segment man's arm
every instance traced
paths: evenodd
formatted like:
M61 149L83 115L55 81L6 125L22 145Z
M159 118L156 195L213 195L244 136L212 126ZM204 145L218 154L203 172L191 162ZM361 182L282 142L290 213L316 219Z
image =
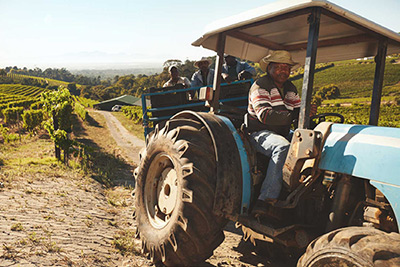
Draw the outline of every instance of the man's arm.
M242 71L248 72L252 75L256 75L256 72L255 68L250 65L246 62L241 62L242 66Z
M202 84L198 77L196 72L192 75L191 82L191 87L197 87L202 85Z
M260 122L267 125L290 125L292 121L292 117L290 112L285 110L279 111L272 109L271 101L271 97L269 93L265 89L259 88L253 91L250 96L250 102L251 100L253 110L257 117Z
M238 79L240 80L251 79L255 74L256 76L256 72L255 70L252 66L245 62L240 62L237 64L240 64L240 68L238 74Z
M186 88L190 88L191 86L191 84L188 78L187 77L183 77L184 83L184 87Z

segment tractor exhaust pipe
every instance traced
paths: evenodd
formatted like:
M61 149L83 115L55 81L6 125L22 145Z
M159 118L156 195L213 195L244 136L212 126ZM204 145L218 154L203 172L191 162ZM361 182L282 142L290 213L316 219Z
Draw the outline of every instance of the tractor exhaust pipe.
M351 183L351 177L347 175L343 175L339 182L335 195L331 213L329 215L329 220L326 229L327 233L344 225L343 224L343 219L345 215L345 207L348 201L351 188L352 184Z

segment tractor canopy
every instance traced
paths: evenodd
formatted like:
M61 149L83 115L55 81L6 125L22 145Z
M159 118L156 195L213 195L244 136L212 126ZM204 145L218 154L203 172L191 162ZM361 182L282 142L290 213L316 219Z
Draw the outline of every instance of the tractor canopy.
M226 34L225 47L224 52L239 58L257 62L272 50L285 50L290 51L295 61L304 64L309 36L309 27L311 10L317 8L321 9L318 44L318 54L315 63L319 63L375 56L378 48L379 40L387 40L387 54L400 53L400 38L399 34L339 6L324 0L291 0L277 2L233 16L215 21L207 26L204 34L191 45L200 46L214 51L218 50L218 35L222 33Z

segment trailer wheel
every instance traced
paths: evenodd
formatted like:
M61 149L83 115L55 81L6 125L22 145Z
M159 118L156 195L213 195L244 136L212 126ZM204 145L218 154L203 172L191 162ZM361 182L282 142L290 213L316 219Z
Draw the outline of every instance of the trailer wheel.
M366 227L347 227L330 232L314 240L308 247L305 253L298 262L297 267L342 266L370 267L375 266L379 267L388 266L400 266L400 236L397 232L389 234L374 228Z
M150 137L138 170L135 196L136 200L136 217L138 233L142 242L142 252L149 255L153 262L161 261L168 266L184 266L193 265L210 257L215 249L224 239L223 228L226 224L226 219L217 216L212 212L215 193L216 173L216 161L211 139L206 128L199 122L187 119L169 120L161 130L155 129L154 134Z

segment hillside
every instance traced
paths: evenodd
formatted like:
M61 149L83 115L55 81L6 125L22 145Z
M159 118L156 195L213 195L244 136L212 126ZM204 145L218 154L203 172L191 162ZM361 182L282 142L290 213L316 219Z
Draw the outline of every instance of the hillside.
M14 82L23 82L25 78L26 79L32 79L42 84L44 84L48 86L62 86L67 87L70 83L71 82L66 82L64 81L47 78L31 76L30 75L16 74L11 72L6 75L14 80ZM76 87L79 88L82 86L76 83Z
M48 90L40 87L32 86L17 84L0 84L0 93L6 95L12 95L16 96L16 95L25 97L38 98L42 92L44 92Z
M363 60L359 61L353 60L348 61L334 62L334 66L315 73L314 88L316 88L331 84L335 84L340 90L340 98L350 98L371 97L372 92L375 68L375 65L372 60ZM400 96L400 64L391 63L392 59L387 59L385 69L383 96ZM297 88L301 91L303 78L293 81Z

